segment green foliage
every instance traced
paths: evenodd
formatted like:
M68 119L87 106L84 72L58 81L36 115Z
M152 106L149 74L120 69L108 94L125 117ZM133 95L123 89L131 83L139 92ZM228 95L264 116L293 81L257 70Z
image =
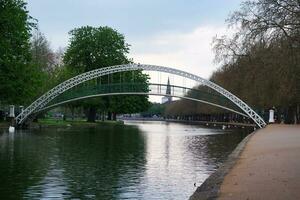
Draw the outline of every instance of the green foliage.
M49 82L49 87L52 88L57 85L77 75L73 70L68 67L67 67L64 65L57 67L54 69L53 70L50 77L48 78L50 78L48 82Z
M46 118L44 119L39 119L38 122L39 125L51 126L55 127L56 126L60 127L63 126L70 126L68 125L75 126L86 126L84 127L94 126L98 124L99 125L110 124L115 125L122 124L122 122L111 122L105 121L107 122L102 122L98 121L97 124L92 123L88 123L84 120L68 120L58 119L50 118Z
M146 110L149 106L148 97L144 96L136 95L123 95L121 96L115 96L109 97L108 106L108 111L112 112L121 113L137 113ZM138 83L142 86L142 90L145 92L149 91L148 90L148 79L149 79L148 75L144 74L143 75L141 71L135 71L131 72L126 72L117 74L114 76L121 76L120 80L119 81L115 80L116 82L123 83L129 82Z
M154 115L159 116L163 116L165 111L165 109L167 105L167 104L154 103L150 103L152 104L150 105L148 110L144 112L142 112L142 115L146 117L153 117Z
M0 3L0 102L7 104L21 104L28 103L34 95L39 83L40 74L38 73L38 69L30 64L31 57L30 50L30 32L34 24L26 9L26 3L21 0L1 0Z
M76 74L78 74L99 68L129 63L131 61L127 58L127 54L129 51L129 46L125 41L124 36L113 29L109 27L98 27L84 26L70 31L70 35L71 37L69 45L64 56L64 62L69 70ZM114 96L110 97L104 97L85 100L80 104L87 108L91 107L100 109L105 112L118 113L130 113L143 111L148 108L148 97L144 96ZM83 85L93 85L106 84L124 82L136 81L147 85L148 76L144 75L140 70L135 72L126 72L117 74L109 75L105 77L98 78L97 80L91 80ZM71 105L80 105L76 103Z
M95 69L115 65L124 64L129 62L126 56L129 50L129 45L125 41L124 36L113 29L109 27L99 27L97 28L89 26L85 26L83 27L74 29L71 31L69 33L71 37L70 42L64 57L64 62L78 73L86 72Z

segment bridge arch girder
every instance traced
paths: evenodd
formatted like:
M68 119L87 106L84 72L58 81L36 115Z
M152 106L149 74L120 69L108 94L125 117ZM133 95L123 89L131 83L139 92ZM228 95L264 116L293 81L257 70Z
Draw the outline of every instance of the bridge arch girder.
M52 100L59 95L75 86L87 81L103 76L120 72L129 71L141 70L148 71L154 71L163 72L176 75L187 78L209 87L214 90L228 99L236 105L242 110L261 128L267 125L262 118L251 108L247 104L237 97L225 89L218 85L208 80L204 79L199 76L180 70L167 67L153 65L137 64L124 64L126 65L109 66L111 67L100 68L81 74L67 80L53 88L43 95L36 100L30 105L21 113L16 117L16 121L17 125L21 125L28 117L36 111L41 109L47 105Z
M249 116L245 114L233 109L214 103L207 101L190 97L186 96L172 95L168 95L160 93L134 92L122 92L118 93L111 93L99 94L84 96L71 99L64 101L62 101L58 103L52 104L41 109L34 113L34 114L42 112L53 108L64 104L76 101L90 98L106 96L125 95L146 95L165 96L174 97L184 99L198 102L206 104L213 106L241 115L245 117L247 117Z

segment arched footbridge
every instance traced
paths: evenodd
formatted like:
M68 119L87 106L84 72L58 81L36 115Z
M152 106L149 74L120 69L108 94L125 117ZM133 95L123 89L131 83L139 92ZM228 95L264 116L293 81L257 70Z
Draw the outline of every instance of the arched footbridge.
M210 81L188 72L183 71L167 67L153 65L135 64L126 64L124 65L120 65L96 69L79 75L67 80L53 88L37 99L17 116L15 120L17 126L20 126L32 117L43 111L74 101L93 97L113 95L150 95L169 96L187 99L200 102L221 108L250 118L261 128L267 125L262 118L251 108L243 101L222 87ZM86 88L82 87L74 90L75 86L77 86L88 81L112 74L129 71L135 71L137 70L162 72L175 75L195 81L200 85L210 88L215 93L211 93L200 89L183 87L184 86L172 85L168 86L163 84L155 84L151 83L147 84L131 83L107 84ZM167 87L170 87L171 91L170 94L166 94Z

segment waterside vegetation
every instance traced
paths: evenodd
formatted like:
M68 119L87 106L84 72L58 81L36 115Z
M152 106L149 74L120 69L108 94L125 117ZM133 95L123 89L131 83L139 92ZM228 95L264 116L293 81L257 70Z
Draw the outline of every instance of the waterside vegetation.
M227 20L228 27L235 31L233 35L227 36L215 37L213 43L213 48L215 52L215 61L221 64L220 68L211 75L210 80L220 85L245 101L249 105L262 115L272 108L275 109L277 120L287 123L299 123L300 119L300 30L300 2L297 0L285 0L277 1L263 0L253 1L251 0L242 2L240 9L232 13ZM224 111L195 102L185 100L181 100L170 105L166 109L166 114L171 115L187 115L192 116L202 114L223 114Z

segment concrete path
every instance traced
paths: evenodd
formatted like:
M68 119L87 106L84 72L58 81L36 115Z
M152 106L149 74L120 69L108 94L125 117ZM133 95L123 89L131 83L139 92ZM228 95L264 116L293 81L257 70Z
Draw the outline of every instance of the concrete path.
M270 199L275 200L287 200L300 199L300 126L278 125L270 125L265 128L260 130L254 134L246 145L244 150L234 166L226 176L221 186L218 199L223 200L231 199L246 200L266 200Z

